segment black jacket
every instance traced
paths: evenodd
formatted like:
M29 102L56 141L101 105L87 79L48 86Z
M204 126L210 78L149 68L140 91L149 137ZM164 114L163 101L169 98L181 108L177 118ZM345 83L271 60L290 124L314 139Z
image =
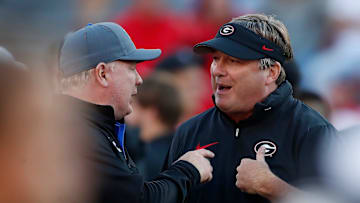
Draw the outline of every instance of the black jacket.
M198 148L205 147L215 153L215 157L211 161L213 168L213 180L206 184L195 187L190 191L189 202L208 202L269 202L265 198L241 192L235 185L236 179L236 169L242 158L256 158L256 151L265 143L267 147L266 160L272 172L282 179L291 184L295 184L302 180L314 178L318 175L316 164L316 151L319 146L320 139L334 137L336 129L318 113L307 106L300 101L293 98L291 86L288 82L284 82L262 102L255 105L254 113L249 119L236 123L215 107L189 120L179 127L173 140L167 159L168 165L186 152Z
M128 203L149 202L159 203L182 202L185 198L191 186L196 185L200 180L200 175L196 168L191 164L185 161L179 161L169 167L169 169L163 172L152 182L144 182L143 178L139 173L134 163L127 152L126 147L122 150L115 132L115 121L113 108L109 106L102 106L89 103L67 96L60 96L66 101L67 105L70 105L75 112L71 112L71 119L76 127L85 127L86 135L91 142L91 152L84 155L84 158L90 162L91 169L95 171L96 178L99 180L96 187L98 194L97 202L105 203L120 202Z

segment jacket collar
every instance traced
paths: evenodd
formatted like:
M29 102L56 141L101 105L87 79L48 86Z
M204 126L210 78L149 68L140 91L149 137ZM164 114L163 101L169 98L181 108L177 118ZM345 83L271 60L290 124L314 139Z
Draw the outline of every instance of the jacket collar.
M67 104L65 105L69 105L72 110L77 111L74 113L79 113L81 116L90 121L95 123L100 126L107 126L112 129L114 128L115 121L115 117L113 108L111 106L107 105L99 105L95 104L70 96L66 95L62 95L62 100Z
M254 117L251 119L257 119L262 116L267 112L271 112L271 111L280 107L282 103L286 101L292 94L293 93L291 84L287 81L286 81L282 83L281 83L278 88L274 91L264 100L255 104L253 115L250 117Z
M253 114L247 119L239 122L238 124L245 123L262 119L267 113L271 112L275 109L279 108L283 102L284 102L291 96L293 92L291 84L287 81L286 81L282 83L281 83L275 91L274 91L267 97L262 101L255 104ZM215 103L214 96L213 97L213 101L215 105L216 108L221 112L228 117L225 113L224 113L217 107Z

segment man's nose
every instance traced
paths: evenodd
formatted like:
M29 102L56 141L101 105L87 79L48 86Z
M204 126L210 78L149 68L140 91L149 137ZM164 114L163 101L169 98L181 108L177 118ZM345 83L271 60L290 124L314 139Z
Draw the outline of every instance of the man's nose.
M143 82L143 79L142 78L136 70L136 86L140 86Z
M215 63L214 61L211 66L212 71L211 71L213 76L222 76L226 75L226 71L224 65L224 63L220 60Z

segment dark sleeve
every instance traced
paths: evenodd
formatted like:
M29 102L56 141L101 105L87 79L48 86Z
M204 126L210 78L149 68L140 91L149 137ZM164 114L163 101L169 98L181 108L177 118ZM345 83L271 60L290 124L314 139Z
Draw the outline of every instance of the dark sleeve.
M183 202L191 187L199 183L200 181L200 175L197 169L191 164L185 161L179 161L171 165L167 170L162 172L154 181L145 182L142 176L137 171L135 166L127 165L125 162L115 155L116 153L107 139L100 135L94 135L96 147L92 149L92 153L87 154L88 159L95 170L95 174L99 174L98 179L98 189L97 202L105 202L109 203L128 202L134 203L138 202L155 203L179 203Z
M182 149L184 140L179 138L184 138L183 136L184 132L180 126L176 132L173 138L172 143L168 151L163 168L163 171L160 175L156 180L151 182L145 183L144 196L144 202L184 202L187 195L191 187L195 185L200 183L200 175L197 169L193 165L188 162L184 161L177 161L180 156L185 153Z
M329 125L321 125L309 128L307 131L306 135L301 138L299 145L297 157L298 161L297 164L298 174L298 178L304 181L318 181L318 178L320 178L319 163L320 155L322 147L327 145L325 143L330 143L332 140L337 139L337 131L332 125L328 124Z
M184 161L178 161L166 170L161 173L159 177L155 180L150 182L146 182L144 186L144 193L143 197L142 202L162 203L180 203L184 201L191 187L199 183L200 181L200 175L197 169L193 165L188 162Z

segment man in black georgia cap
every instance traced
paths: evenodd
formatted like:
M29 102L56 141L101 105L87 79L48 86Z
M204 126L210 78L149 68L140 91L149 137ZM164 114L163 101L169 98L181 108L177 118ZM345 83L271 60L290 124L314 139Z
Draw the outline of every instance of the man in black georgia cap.
M209 149L217 155L210 161L214 169L212 182L192 189L187 199L189 203L208 202L268 202L282 197L290 191L294 191L300 181L311 180L318 177L316 165L316 150L320 141L332 137L336 131L334 127L318 113L292 97L292 87L285 79L284 62L291 59L293 55L288 33L286 27L279 21L270 16L258 14L251 14L238 17L223 25L213 39L195 45L194 52L201 54L210 53L213 59L210 69L213 93L214 107L191 119L178 128L169 151L167 164L171 168L171 163L187 151L194 149Z
M212 177L212 168L208 159L214 156L212 152L204 149L189 152L182 156L165 171L159 174L158 178L151 182L145 182L127 152L124 141L125 125L123 121L125 116L132 112L132 99L137 93L137 87L142 84L142 79L136 69L136 63L157 58L162 52L158 49L137 49L124 29L115 23L103 22L104 23L90 24L66 36L60 52L60 72L62 76L60 87L63 95L61 99L69 103L76 112L69 112L69 119L74 120L72 125L85 128L86 135L92 142L93 148L84 157L90 162L90 170L95 172L95 179L99 183L94 187L98 189L95 202L109 203L124 202L134 203L139 202L152 202L156 203L183 202L190 188L202 182L210 181Z

